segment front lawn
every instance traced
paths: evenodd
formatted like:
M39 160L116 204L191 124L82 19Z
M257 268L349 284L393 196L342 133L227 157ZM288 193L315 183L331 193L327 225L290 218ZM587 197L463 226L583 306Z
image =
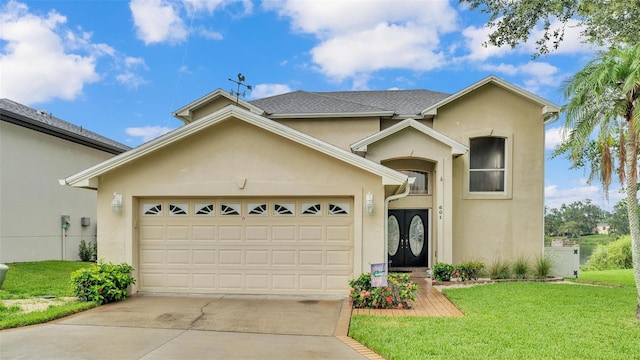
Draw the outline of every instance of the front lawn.
M635 319L636 297L635 287L618 275L618 287L608 287L571 284L536 283L530 282L502 283L444 290L445 295L455 303L465 314L464 318L382 317L359 315L352 318L350 336L388 359L625 359L640 358L640 323ZM593 274L592 279L602 280L603 274ZM588 272L584 272L582 276L589 277Z
M40 262L31 262L7 264L9 268L6 278L0 290L0 300L26 300L17 302L25 307L32 303L45 301L42 298L49 298L50 304L45 310L28 312L19 305L12 305L6 306L0 303L0 329L16 327L46 322L97 306L92 302L85 302L69 301L65 299L74 296L73 290L70 279L70 274L77 269L92 266L94 263L86 262L56 261L44 261Z

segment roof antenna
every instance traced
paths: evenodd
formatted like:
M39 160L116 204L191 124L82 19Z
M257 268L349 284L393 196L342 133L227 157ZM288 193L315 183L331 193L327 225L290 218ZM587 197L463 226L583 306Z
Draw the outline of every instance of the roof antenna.
M246 93L243 89L243 93L240 93L240 87L243 86L247 88L245 89L252 90L252 86L247 84L244 84L245 78L241 73L238 73L237 77L239 77L237 81L230 78L228 80L232 82L237 84L237 91L230 90L230 93L233 97L235 94L236 98L236 104L238 105L240 96L245 97Z

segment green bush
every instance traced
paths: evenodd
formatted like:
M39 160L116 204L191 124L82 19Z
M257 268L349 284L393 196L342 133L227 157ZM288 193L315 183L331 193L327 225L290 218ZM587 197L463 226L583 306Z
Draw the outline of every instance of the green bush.
M631 240L630 236L625 236L606 245L599 245L594 251L588 259L583 270L591 271L625 269L629 269L633 267L632 263L631 246Z
M511 278L511 267L509 262L505 260L500 259L496 259L488 266L487 271L487 275L492 279L507 279Z
M365 273L358 278L349 281L350 288L350 299L354 308L410 308L408 301L412 301L416 300L415 293L419 287L414 283L410 280L410 273L389 273L387 278L388 280L388 286L384 287L371 287L371 273Z
M81 260L82 261L87 262L92 261L96 261L97 255L97 244L95 243L89 242L88 244L83 240L82 239L79 245L79 256Z
M543 255L538 257L535 261L534 268L534 276L539 279L549 278L551 274L551 269L553 265L552 259L545 255Z
M462 281L471 280L477 280L480 274L483 270L485 266L484 263L477 261L468 261L462 264L455 266L451 273L452 277L457 278Z
M512 268L515 278L520 279L526 279L530 273L531 269L529 262L524 256L520 256L513 261Z
M75 295L82 301L93 301L99 304L125 300L128 294L127 290L128 286L135 283L135 279L129 274L134 270L132 266L124 263L119 265L108 263L104 263L101 259L98 263L91 267L77 270L71 274L71 280L73 284Z
M433 270L432 277L433 275L433 280L440 281L450 281L452 273L452 272L455 268L453 265L445 263L439 262L434 265Z

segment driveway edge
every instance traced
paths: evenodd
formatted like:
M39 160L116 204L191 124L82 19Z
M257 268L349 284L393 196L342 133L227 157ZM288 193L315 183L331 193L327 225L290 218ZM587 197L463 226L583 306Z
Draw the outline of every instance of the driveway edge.
M334 332L334 337L353 349L366 358L372 360L385 360L383 357L348 336L350 321L351 319L352 307L349 299L345 299L342 304L338 322Z

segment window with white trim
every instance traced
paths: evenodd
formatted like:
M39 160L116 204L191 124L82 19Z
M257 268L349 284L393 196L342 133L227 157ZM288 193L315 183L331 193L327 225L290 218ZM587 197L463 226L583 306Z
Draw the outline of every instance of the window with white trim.
M428 195L429 191L428 190L429 180L428 173L423 171L415 170L400 170L401 172L410 177L415 177L415 182L410 186L410 190L409 195Z
M470 144L469 183L469 192L505 192L506 174L506 139L502 137L478 137L469 139Z

